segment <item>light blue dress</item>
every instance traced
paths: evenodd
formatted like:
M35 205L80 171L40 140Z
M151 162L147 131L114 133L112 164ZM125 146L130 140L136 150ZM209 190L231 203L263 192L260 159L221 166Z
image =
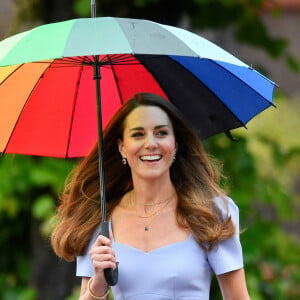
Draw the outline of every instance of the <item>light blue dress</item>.
M130 246L122 244L112 240L112 244L119 262L119 279L117 285L112 288L114 300L208 300L212 274L214 273L217 275L242 268L243 266L242 250L239 238L239 215L238 208L232 200L228 197L229 207L229 213L236 226L237 230L236 234L231 238L218 244L213 250L207 253L199 246L191 234L185 241L175 243L158 248L149 252L145 252ZM93 276L93 267L88 252L99 233L99 229L95 231L88 248L86 255L77 257L77 276L85 277L89 277ZM216 201L224 213L226 210L220 199L216 197Z

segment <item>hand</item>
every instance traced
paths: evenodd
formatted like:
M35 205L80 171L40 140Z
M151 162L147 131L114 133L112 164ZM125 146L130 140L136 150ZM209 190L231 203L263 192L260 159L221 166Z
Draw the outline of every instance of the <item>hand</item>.
M96 240L89 253L91 258L94 269L94 276L95 282L103 281L104 279L104 269L109 268L115 269L117 267L116 256L114 251L112 247L111 239L106 238L105 236L99 235Z

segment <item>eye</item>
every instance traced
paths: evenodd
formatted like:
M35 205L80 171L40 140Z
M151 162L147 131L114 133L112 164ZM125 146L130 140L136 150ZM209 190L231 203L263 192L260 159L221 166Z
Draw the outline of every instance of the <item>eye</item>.
M137 131L138 132L133 132L131 135L131 137L138 138L138 137L142 137L144 135L143 132Z
M160 130L155 134L159 136L164 136L168 135L168 131L166 130Z

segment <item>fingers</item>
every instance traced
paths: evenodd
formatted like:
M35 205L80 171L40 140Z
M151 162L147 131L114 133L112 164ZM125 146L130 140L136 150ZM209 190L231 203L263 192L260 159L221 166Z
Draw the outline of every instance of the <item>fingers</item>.
M117 267L116 255L111 245L111 240L101 235L100 234L97 238L97 239L91 249L90 254L89 252L92 261L95 272L96 273L100 272L102 273L104 269L108 268L112 268L113 269Z
M92 254L91 257L93 265L95 272L101 272L105 269L108 268L112 268L112 269L116 268L117 265L115 256L110 254L100 254L98 255Z
M99 235L96 240L94 244L95 245L105 245L110 247L112 246L111 239L108 238L102 235Z

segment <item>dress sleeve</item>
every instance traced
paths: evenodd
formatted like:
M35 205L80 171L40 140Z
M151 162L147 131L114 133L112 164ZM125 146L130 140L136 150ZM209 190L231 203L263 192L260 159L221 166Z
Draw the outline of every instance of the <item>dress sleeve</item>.
M92 246L95 242L100 232L100 227L97 227L93 234L88 246L86 252L83 256L77 256L76 261L77 262L76 267L76 276L83 277L91 277L94 275L94 271L91 259L89 253Z
M236 227L236 231L235 235L228 239L217 244L208 254L208 261L212 269L216 275L218 275L243 268L243 262L242 249L239 237L239 210L237 206L231 198L227 197L228 205L228 214L231 218ZM226 206L224 202L221 198L216 198L216 203L223 213L225 217L227 214L227 210Z

